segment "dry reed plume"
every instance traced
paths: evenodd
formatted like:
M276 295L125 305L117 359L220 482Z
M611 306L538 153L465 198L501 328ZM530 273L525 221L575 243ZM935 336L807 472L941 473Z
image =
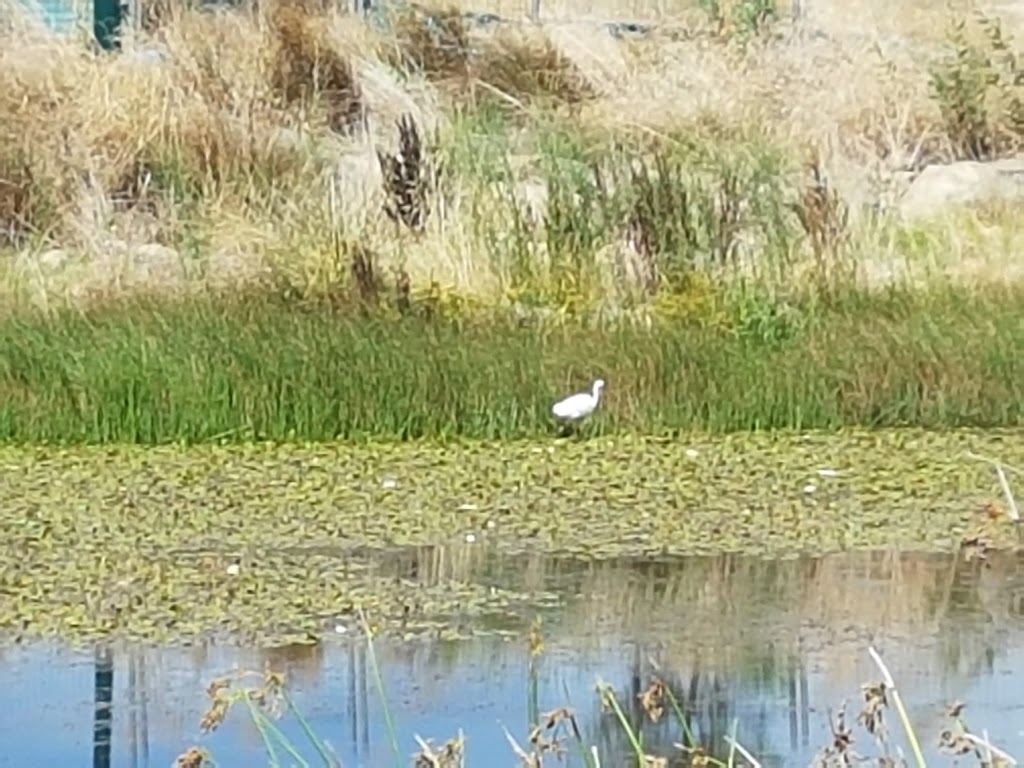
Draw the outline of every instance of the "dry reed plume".
M797 28L765 4L715 4L704 26L670 20L612 31L595 22L525 26L416 6L391 18L390 33L323 3L265 3L232 11L205 12L168 2L155 7L121 56L95 56L75 41L12 28L4 32L0 73L0 246L18 257L6 283L39 303L100 297L132 288L178 291L195 284L229 286L279 273L304 290L361 280L351 253L394 273L397 293L453 291L487 298L537 296L564 306L589 293L651 294L687 283L695 265L755 258L769 246L811 266L816 274L880 274L903 255L899 239L859 225L863 208L892 198L923 164L936 158L989 157L1016 151L1024 129L1011 26L973 18L950 28L948 15L886 14L883 26L864 26L879 0L857 3L860 31L850 32L850 9L826 6ZM600 155L607 187L594 187L563 162L564 146L545 138L554 127ZM951 223L934 236L965 259L988 249L956 245L966 237ZM781 148L783 162L768 170L750 138ZM799 147L814 147L807 184L799 182ZM778 195L779 220L766 231L765 197ZM497 148L487 156L475 131L490 128ZM558 182L566 185L553 214L550 202ZM504 116L466 126L488 110ZM707 147L721 155L708 165Z

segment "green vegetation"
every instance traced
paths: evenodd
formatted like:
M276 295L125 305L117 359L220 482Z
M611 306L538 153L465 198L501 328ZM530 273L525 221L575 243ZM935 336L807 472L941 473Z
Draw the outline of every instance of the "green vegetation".
M345 15L320 2L271 2L211 15L184 1L152 3L137 43L159 50L98 57L71 41L26 36L13 19L0 30L0 435L0 538L0 636L195 642L212 637L263 645L322 642L326 632L350 633L366 609L382 634L406 638L506 631L528 612L561 599L463 577L425 585L388 571L387 555L410 546L465 543L490 555L561 554L580 560L730 552L772 556L895 547L981 556L1019 541L996 505L980 505L1004 490L969 452L1024 462L1024 282L1012 268L1024 245L1018 203L952 210L933 220L905 221L894 210L909 177L932 162L1012 156L1024 146L1024 85L1010 33L986 17L948 22L931 9L833 4L830 31L791 29L775 0L699 0L662 7L672 17L627 24L615 3L589 8L614 24L503 24L447 7ZM607 399L585 428L591 441L554 441L550 403L602 376ZM288 691L271 675L259 687L216 699L215 719L243 701L275 761L303 761L257 704ZM462 763L461 739L437 749L421 744L427 764ZM331 764L325 745L295 713L319 760ZM846 760L839 721L832 764ZM870 719L887 703L865 690ZM644 744L630 732L634 758L645 763ZM579 13L546 2L551 19ZM547 729L575 725L567 709ZM864 38L898 42L868 51ZM515 748L528 761L538 741ZM884 35L864 24L885 17Z
M854 199L850 165L893 174L903 158L986 158L1014 152L1021 134L1019 82L1008 33L987 18L920 33L930 55L885 61L883 89L873 62L870 103L800 101L830 96L816 77L858 84L860 54L793 69L780 10L771 2L717 1L688 6L690 38L665 23L625 41L594 33L608 51L593 55L547 27L487 32L457 11L410 9L372 23L309 4L269 4L254 14L205 14L170 4L149 18L145 39L166 49L168 59L130 66L53 39L46 57L13 35L0 76L0 239L4 311L0 323L0 440L22 443L146 443L271 440L525 438L551 434L551 400L603 376L609 396L591 432L666 433L786 428L1014 426L1022 421L1024 289L999 256L1019 251L1019 214L1013 207L954 212L939 222L907 223L875 205L884 190ZM682 103L688 87L663 73L687 70L696 44L723 100L675 114L652 104ZM782 71L792 80L793 115L814 114L812 125L782 117L772 92Z
M994 506L987 514L983 506L1006 495L991 467L967 455L997 456L1016 467L1024 464L1024 444L1018 431L936 433L901 430L782 436L776 433L681 441L613 437L586 441L330 446L119 447L7 449L0 453L4 482L0 497L0 588L7 597L0 607L0 631L4 636L91 639L101 636L164 641L198 641L210 637L262 645L317 641L326 632L354 628L360 607L390 636L458 635L504 630L537 605L560 606L558 595L522 593L518 582L500 585L468 576L425 585L387 570L386 563L419 546L450 544L487 557L533 553L592 559L745 553L768 557L853 550L986 551L1014 545L1018 534Z
M130 303L46 317L16 317L0 325L0 438L22 442L129 442L453 438L516 438L553 434L550 402L601 375L608 381L607 398L589 430L664 434L691 430L717 432L779 428L806 429L851 426L999 427L1020 424L1024 398L1024 289L953 290L849 295L828 304L737 300L706 311L707 320L674 318L650 329L629 321L583 323L541 319L377 318L336 311L323 302L276 301L267 296Z

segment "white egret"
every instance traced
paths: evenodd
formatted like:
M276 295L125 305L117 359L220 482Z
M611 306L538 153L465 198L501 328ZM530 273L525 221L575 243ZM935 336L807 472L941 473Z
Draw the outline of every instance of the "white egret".
M590 392L582 392L574 394L554 404L552 412L556 418L571 422L575 422L591 414L598 407L601 391L605 383L602 379L596 379L593 384Z

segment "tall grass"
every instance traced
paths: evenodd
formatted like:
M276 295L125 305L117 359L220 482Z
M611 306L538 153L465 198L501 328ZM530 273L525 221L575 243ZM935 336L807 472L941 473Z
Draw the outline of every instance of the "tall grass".
M455 10L412 8L375 24L315 2L245 4L234 12L202 13L185 2L165 2L122 56L96 56L76 44L11 26L0 29L0 439L31 441L515 437L547 433L549 401L602 375L609 399L592 429L654 432L911 424L935 426L1016 424L1020 416L1020 294L1003 256L1020 250L1017 210L960 212L925 226L867 214L894 178L938 159L996 156L1014 151L1023 133L1009 31L987 20L908 32L928 55L868 52L844 36L813 55L783 34L772 3L702 3L705 23L681 38L659 27L625 43L598 31L504 25L492 33Z
M104 442L204 441L217 439L512 438L551 433L551 400L602 375L608 382L607 399L590 429L666 433L673 431L916 425L934 427L1015 425L1021 421L1024 396L1024 289L980 291L947 290L852 294L828 303L796 302L780 308L756 297L722 303L713 323L683 318L659 322L652 328L626 322L586 323L542 318L407 316L397 319L334 309L328 303L279 300L267 295L120 303L89 311L15 317L0 324L0 438L13 441Z
M15 295L47 306L89 303L141 287L172 293L202 284L235 285L272 270L300 289L332 290L345 279L348 257L339 263L339 243L379 260L381 274L401 273L413 293L439 286L463 297L557 308L673 300L694 274L729 264L786 282L808 275L828 281L871 262L883 270L906 258L915 231L879 238L854 215L896 194L901 176L935 160L1014 153L1023 134L1010 30L982 19L948 29L944 15L886 12L886 21L904 25L913 45L881 52L867 42L874 35L836 36L823 51L786 36L773 2L687 3L702 24L683 14L626 41L610 36L607 27L499 24L496 31L453 8L411 8L374 22L315 1L243 3L236 11L204 13L185 0L155 5L139 38L125 42L124 56L95 56L76 43L29 32L13 22L0 30L0 270L6 306ZM951 225L925 249L929 256L971 249L972 238ZM999 248L975 243L978 253L1014 252L1014 211L998 225ZM809 147L816 158L805 180L798 160ZM879 0L858 0L857 21L883 16L861 8ZM914 27L917 15L935 20L927 30Z

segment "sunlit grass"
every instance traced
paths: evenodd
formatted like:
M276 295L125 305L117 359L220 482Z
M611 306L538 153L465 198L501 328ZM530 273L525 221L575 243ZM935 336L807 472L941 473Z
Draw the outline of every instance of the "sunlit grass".
M140 442L270 440L513 438L555 434L549 411L552 401L600 376L607 381L606 399L588 427L590 434L830 428L853 426L998 427L1019 424L1024 396L1024 294L1013 288L983 291L852 293L832 301L780 301L754 294L713 304L714 308L647 326L626 320L590 323L555 318L523 320L500 315L468 321L460 317L390 319L336 311L324 303L278 302L264 295L109 305L89 311L12 319L0 325L0 439L22 442Z
M96 56L74 42L11 27L0 55L0 107L7 117L0 141L0 440L78 443L268 440L516 438L551 434L550 401L601 375L608 396L589 433L831 428L846 426L1007 426L1022 419L1021 283L1008 256L1020 249L1017 207L1008 201L910 222L897 215L901 183L928 162L1012 154L1021 144L1018 77L1009 30L981 17L958 26L962 7L923 21L916 5L871 23L901 29L922 53L886 48L841 34L848 10L819 16L834 38L821 50L796 33L775 4L742 1L664 6L660 24L621 40L600 24L479 27L454 9L412 10L368 20L308 4L270 4L212 15L169 4L121 56Z

